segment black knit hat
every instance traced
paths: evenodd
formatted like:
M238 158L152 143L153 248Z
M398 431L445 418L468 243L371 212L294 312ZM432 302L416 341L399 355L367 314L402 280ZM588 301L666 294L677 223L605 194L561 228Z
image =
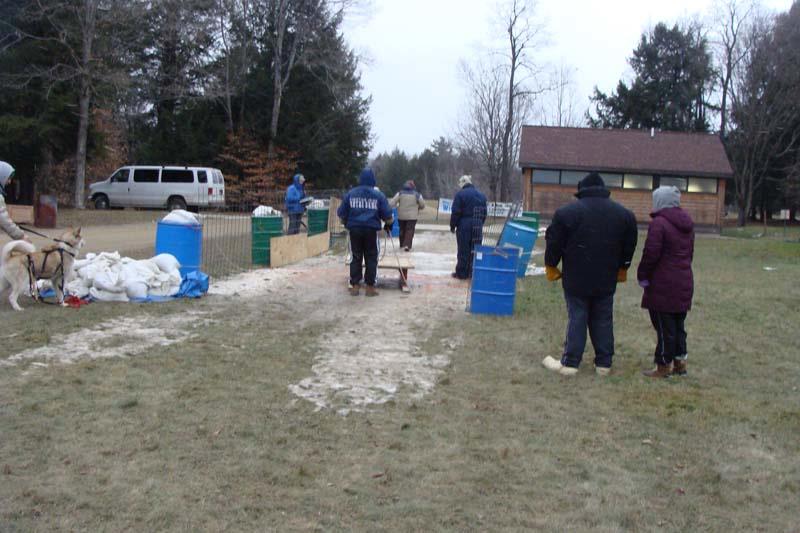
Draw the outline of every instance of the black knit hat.
M578 184L578 191L590 187L605 187L604 181L600 175L596 172L592 172L582 179Z

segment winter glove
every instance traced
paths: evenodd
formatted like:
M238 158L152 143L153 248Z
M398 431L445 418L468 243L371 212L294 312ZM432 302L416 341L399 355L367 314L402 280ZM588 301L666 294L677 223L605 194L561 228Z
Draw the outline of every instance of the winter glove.
M392 229L393 221L388 221L390 222L385 222L384 226L384 230L388 233L391 233Z
M450 231L452 232L450 233L454 233L456 232L456 228L451 226Z
M649 281L647 280L639 280L638 285L643 288L647 288L649 285Z
M618 268L617 279L617 283L623 283L627 281L627 269L621 268L619 270Z
M546 266L545 268L546 272L546 276L547 280L552 282L558 280L562 278L562 274L560 270L556 267Z

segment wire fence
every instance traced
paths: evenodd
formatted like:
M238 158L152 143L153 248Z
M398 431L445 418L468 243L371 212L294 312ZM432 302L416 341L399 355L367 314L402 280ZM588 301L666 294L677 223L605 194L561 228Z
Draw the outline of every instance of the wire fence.
M198 209L199 217L203 225L203 238L202 263L204 271L213 277L225 277L265 265L254 261L253 232L253 211L260 206L268 207L281 217L280 230L281 236L287 234L289 224L285 206L285 190L270 190L268 191L251 191L238 196L248 200L215 205L211 202L203 202L204 206ZM342 197L344 190L307 190L306 195L315 198L309 205L309 209L329 208L333 200L333 204ZM332 222L327 229L334 236L342 235L344 230L337 217L327 217ZM309 228L308 211L303 216L300 227L300 233L307 233Z

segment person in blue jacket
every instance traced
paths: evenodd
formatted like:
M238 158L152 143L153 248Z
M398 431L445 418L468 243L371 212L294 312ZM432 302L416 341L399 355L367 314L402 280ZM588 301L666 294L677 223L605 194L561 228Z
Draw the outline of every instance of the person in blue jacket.
M362 262L367 263L364 276L367 296L377 296L376 283L378 258L377 235L381 228L381 221L385 231L390 232L393 221L393 216L385 195L376 189L376 181L374 173L371 168L365 168L360 174L359 185L348 191L336 213L349 232L352 254L349 285L351 294L355 296L359 295L359 286L362 279Z
M472 253L475 245L482 243L482 230L487 211L487 198L472 184L470 176L464 175L459 180L460 191L456 194L452 204L450 223L451 232L456 233L458 250L457 255L457 265L452 277L459 279L469 279L472 275Z
M292 235L298 233L305 207L300 202L305 196L304 187L305 177L301 174L295 174L293 178L293 184L288 187L285 198L285 208L289 218L289 224L287 234Z

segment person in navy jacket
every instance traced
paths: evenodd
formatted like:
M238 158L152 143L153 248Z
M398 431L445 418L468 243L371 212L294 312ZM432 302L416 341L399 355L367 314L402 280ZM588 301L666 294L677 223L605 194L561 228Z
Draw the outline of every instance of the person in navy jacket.
M460 191L456 194L453 201L450 222L451 232L456 233L458 250L457 255L457 265L452 277L459 279L469 279L472 275L472 252L475 245L482 243L482 228L487 214L487 198L472 184L470 176L464 175L459 180Z
M298 234L305 207L300 202L305 196L304 187L305 177L301 174L296 174L293 178L293 184L288 187L285 198L285 206L289 219L288 235Z
M376 189L376 181L374 173L371 168L365 168L360 174L359 185L348 191L336 213L349 232L352 254L352 260L350 264L350 293L356 297L359 293L359 286L362 279L362 262L367 263L363 275L366 285L366 296L377 296L376 285L378 257L377 234L382 224L385 231L390 232L393 221L393 215L385 195Z

